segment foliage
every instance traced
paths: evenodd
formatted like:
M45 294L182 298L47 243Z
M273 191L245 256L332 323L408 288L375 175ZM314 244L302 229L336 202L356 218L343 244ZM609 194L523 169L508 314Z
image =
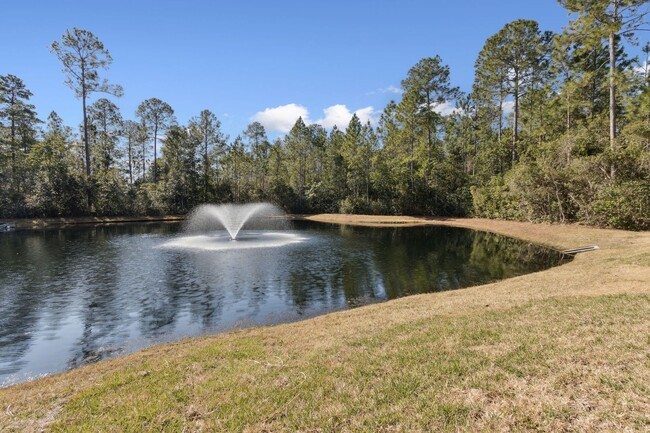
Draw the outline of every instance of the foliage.
M87 211L84 205L85 189L86 185L79 173L74 170L74 163L70 157L70 130L62 126L61 119L53 112L49 117L48 130L45 134L43 140L35 144L28 156L28 165L33 176L29 191L25 198L25 205L30 214L41 216L53 216L84 215Z
M607 226L624 229L631 229L650 230L650 182L646 180L636 180L612 184L601 189L591 205L593 212L587 222L598 225Z
M140 118L144 126L152 138L152 145L154 150L153 165L153 183L157 182L158 177L157 162L157 151L158 133L166 130L170 123L174 123L173 110L169 104L157 98L149 98L141 103L136 110L136 116Z
M118 85L112 85L99 77L99 70L108 68L112 61L110 54L101 41L90 31L74 27L71 31L67 30L62 36L61 41L54 41L51 46L51 50L62 64L66 79L65 84L75 92L75 96L82 99L84 147L86 168L86 176L91 177L91 157L87 111L87 98L95 92L106 93L116 96L120 96L124 93L122 87Z
M39 131L35 107L28 102L33 93L14 74L0 77L0 217L99 215L153 215L185 213L200 203L270 201L292 213L320 213L411 214L437 216L467 216L550 222L579 222L620 228L648 229L648 185L650 181L650 80L623 41L634 42L647 14L640 0L600 0L593 2L561 0L573 18L559 35L541 29L534 20L514 20L488 38L478 56L472 93L464 94L452 85L450 69L439 56L425 57L406 72L401 99L388 103L377 122L363 123L355 113L347 125L336 125L329 131L300 117L285 136L270 140L263 125L255 121L232 140L221 131L221 122L214 113L204 109L186 125L177 125L171 105L155 97L141 102L135 114L139 121L124 119L117 104L103 97L86 107L86 98L98 91L121 95L121 89L100 79L97 72L113 62L108 51L94 34L74 28L51 47L63 64L69 86L83 99L84 117L82 140L77 139L54 112L45 132ZM650 45L642 50L650 56Z

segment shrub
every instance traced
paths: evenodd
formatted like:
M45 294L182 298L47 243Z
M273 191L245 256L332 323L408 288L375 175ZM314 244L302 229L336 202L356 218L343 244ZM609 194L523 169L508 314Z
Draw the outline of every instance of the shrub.
M624 229L639 230L650 230L650 180L633 180L606 186L599 191L591 204L590 223L598 225Z

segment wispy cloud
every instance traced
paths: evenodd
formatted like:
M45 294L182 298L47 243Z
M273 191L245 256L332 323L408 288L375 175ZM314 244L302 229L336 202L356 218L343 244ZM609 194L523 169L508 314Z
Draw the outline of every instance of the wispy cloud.
M398 95L403 93L402 89L398 87L393 85L389 85L389 86L371 91L367 93L367 95L384 94L394 94Z

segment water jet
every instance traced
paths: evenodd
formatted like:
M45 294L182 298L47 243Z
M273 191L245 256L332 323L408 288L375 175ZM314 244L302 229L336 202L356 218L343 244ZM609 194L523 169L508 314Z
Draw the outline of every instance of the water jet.
M267 203L250 203L246 204L221 204L217 205L209 204L201 205L192 212L185 225L185 236L177 237L161 246L167 248L173 248L196 249L213 251L276 247L306 241L305 237L294 232L288 231L284 212L274 205ZM223 233L224 228L227 233Z
M214 222L218 222L229 234L232 241L236 240L240 231L247 223L260 222L265 219L277 218L283 216L284 212L277 207L269 203L253 203L239 204L230 203L226 204L205 204L198 207L193 211L186 225L186 231L200 231L213 228Z

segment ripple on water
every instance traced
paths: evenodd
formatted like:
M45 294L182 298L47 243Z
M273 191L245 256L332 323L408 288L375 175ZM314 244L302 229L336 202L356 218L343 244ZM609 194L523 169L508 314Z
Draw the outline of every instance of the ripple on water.
M309 238L294 232L288 232L246 231L239 234L236 240L232 240L227 232L221 232L214 234L209 234L178 237L161 245L161 248L195 249L212 251L231 250L249 249L254 248L275 248L297 243L305 242Z

